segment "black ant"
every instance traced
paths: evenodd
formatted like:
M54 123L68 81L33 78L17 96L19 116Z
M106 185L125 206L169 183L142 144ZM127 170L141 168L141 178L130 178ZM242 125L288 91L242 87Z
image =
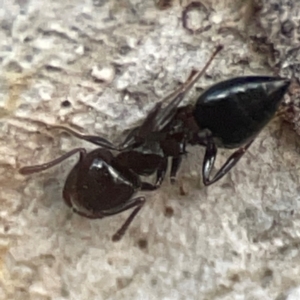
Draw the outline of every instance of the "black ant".
M132 197L139 191L151 191L156 189L160 186L167 168L167 158L165 154L157 155L157 152L151 148L151 139L153 139L153 145L158 144L154 134L157 133L160 140L160 131L164 129L171 119L175 116L176 111L173 109L179 105L186 93L206 70L216 55L222 48L218 47L213 54L205 66L201 71L192 73L184 84L176 91L165 98L162 102L172 99L171 103L161 110L161 103L155 106L154 110L150 113L143 124L136 130L134 130L134 142L132 142L133 132L130 133L122 147L116 148L108 141L103 138L96 136L83 135L66 127L60 126L53 126L65 130L81 139L88 141L102 147L88 153L84 148L77 148L72 150L53 161L38 165L22 167L19 171L21 174L26 175L46 170L58 164L77 153L80 155L78 163L73 168L67 177L63 191L63 197L66 204L73 209L73 211L82 216L93 219L106 217L120 213L131 208L135 208L119 230L113 235L112 240L117 241L121 239L130 224L145 203L145 197ZM127 153L125 149L132 148L137 152L140 144L144 149L149 146L152 153L148 154L142 152L139 156L139 164L131 165L131 161L124 159L123 153ZM141 181L140 175L147 175L157 171L157 180L154 185L146 182ZM124 149L118 155L114 156L110 150L119 150Z

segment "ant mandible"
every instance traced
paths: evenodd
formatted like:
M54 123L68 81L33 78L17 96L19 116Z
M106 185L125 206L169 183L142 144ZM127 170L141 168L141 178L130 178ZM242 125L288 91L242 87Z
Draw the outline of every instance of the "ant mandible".
M154 148L157 143L155 136L157 132L160 140L161 134L165 135L164 130L169 121L173 119L176 113L175 107L179 105L186 93L205 72L214 58L222 47L217 47L209 60L201 71L196 72L192 72L188 79L180 88L163 99L161 103L157 104L140 127L129 134L122 146L116 148L108 141L103 138L97 136L83 135L69 128L61 126L53 126L53 128L63 129L76 136L81 139L85 140L102 147L88 153L85 148L77 148L70 151L55 160L40 165L28 166L22 167L19 171L21 174L26 175L46 170L62 162L75 154L79 153L79 160L67 177L63 190L63 197L65 204L72 208L74 212L82 216L93 219L102 218L120 213L131 208L135 208L124 223L112 237L113 242L121 239L132 221L145 203L145 197L133 197L139 191L152 191L158 188L162 181L167 168L167 156L163 153L159 157L151 146L151 139L153 139ZM146 144L154 154L150 154L150 159L142 153L140 157L139 165L130 165L130 160L124 159L123 152L127 154L126 149L133 149L137 150L139 146L146 148ZM140 176L157 171L157 180L155 184L151 184L141 180ZM162 109L160 104L171 99L171 103ZM118 155L114 156L110 150L122 150Z

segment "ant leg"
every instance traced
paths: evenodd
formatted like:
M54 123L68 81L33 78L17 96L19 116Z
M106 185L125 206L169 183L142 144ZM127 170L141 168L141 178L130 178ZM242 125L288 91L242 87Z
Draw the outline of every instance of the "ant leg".
M60 157L49 162L43 164L31 166L27 166L23 167L19 170L19 173L23 175L28 175L34 173L40 172L50 168L58 164L67 159L73 155L79 152L80 156L79 161L81 161L86 155L86 150L83 148L76 148L66 153Z
M159 167L156 173L156 180L155 185L157 188L161 185L163 181L167 170L168 164L168 160L169 159L165 158L162 163Z
M212 138L213 137L207 137L207 142L205 155L202 168L203 182L205 186L211 185L220 179L227 173L231 170L231 169L241 158L243 156L254 140L252 140L243 147L240 148L231 155L225 163L215 175L212 179L210 179L210 175L215 162L215 161L217 154L217 148Z
M137 214L145 203L145 198L143 197L137 197L139 198L132 199L132 201L126 205L120 210L117 213L116 210L113 214L119 213L135 206L137 206L127 219L125 222L117 232L113 235L112 240L114 242L118 241L122 238L126 231L129 226ZM145 190L152 191L158 188L159 187L145 182L142 182L142 185L141 190Z
M143 197L138 197L133 199L128 203L118 210L108 211L103 211L96 214L92 214L90 215L87 213L81 212L73 208L73 211L79 215L90 219L97 219L106 217L118 214L131 208L136 207L123 224L112 237L112 241L116 242L120 240L124 235L129 226L144 204L145 202L145 198Z
M92 135L86 135L79 132L66 126L60 125L51 125L50 129L58 129L63 130L80 139L89 142L106 149L113 150L117 150L117 148L111 143L107 140L101 137Z
M137 207L130 215L125 222L121 227L112 237L112 241L115 242L119 241L123 236L134 218L138 213L141 209L142 207L145 203L146 199L143 197L139 197L132 200L134 201L132 202L130 207L126 207L124 210L134 206L138 206Z
M132 207L137 206L123 224L120 229L118 229L116 233L112 236L112 241L114 241L115 242L120 240L124 235L129 226L144 204L145 202L145 198L143 197L139 197L131 200L133 201L131 202L125 207L121 210L119 212L126 210Z
M174 157L173 156L171 165L170 178L171 184L174 184L176 180L176 175L181 164L182 160L182 156L178 156L180 157Z

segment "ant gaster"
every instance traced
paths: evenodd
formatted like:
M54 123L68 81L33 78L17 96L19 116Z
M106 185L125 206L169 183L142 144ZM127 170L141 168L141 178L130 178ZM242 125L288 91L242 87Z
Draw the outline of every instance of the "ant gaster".
M139 191L151 191L157 189L161 183L167 167L167 163L161 163L156 161L156 152L149 164L145 158L142 163L138 166L139 170L137 172L134 167L127 164L121 156L122 152L115 156L112 154L111 150L118 150L110 142L100 137L95 136L83 135L63 126L53 126L65 130L81 139L88 141L102 147L88 153L84 148L77 148L72 150L53 161L38 165L32 166L27 166L20 169L21 174L26 175L46 170L58 164L77 153L79 153L79 160L69 174L66 180L63 191L63 197L66 204L73 209L73 211L82 216L93 219L106 217L120 213L131 208L135 208L119 230L113 235L112 240L117 241L121 239L130 224L142 207L145 202L145 197L133 197ZM156 105L154 109L148 116L143 124L135 132L134 138L135 142L130 144L130 146L124 146L127 142L132 141L133 134L131 133L124 144L122 148L135 147L137 150L138 144L149 142L150 145L152 142L144 137L149 136L154 138L156 132L159 133L174 116L175 112L174 107L177 107L186 93L206 70L216 55L222 48L218 47L202 70L198 72L192 72L187 81L176 91L165 98L162 102L172 99L172 102L163 109L161 109L161 104ZM155 185L141 181L140 175L149 174L155 171L157 172L157 181ZM165 160L164 153L162 158ZM155 138L153 143L156 144Z
M219 180L240 160L264 126L273 118L290 84L290 80L278 77L264 76L244 76L223 81L212 86L199 96L195 105L189 105L177 108L182 99L178 101L173 100L165 109L161 108L162 103L158 103L141 126L133 129L121 146L122 151L118 156L119 162L125 164L140 175L149 175L158 170L160 166L164 166L157 175L157 185L163 180L166 169L168 156L172 158L170 177L173 184L183 156L186 152L185 149L187 144L204 146L206 150L202 166L203 183L207 186ZM232 149L238 148L227 160L211 179L211 174L217 155L217 147Z

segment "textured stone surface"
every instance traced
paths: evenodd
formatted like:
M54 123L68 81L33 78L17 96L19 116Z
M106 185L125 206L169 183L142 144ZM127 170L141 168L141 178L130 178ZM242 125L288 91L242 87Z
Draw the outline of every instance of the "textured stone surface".
M223 43L225 47L197 86L203 88L219 80L245 74L271 74L278 71L284 74L287 51L293 42L288 43L279 33L280 23L275 22L278 15L272 5L277 4L288 19L296 21L296 6L287 6L297 1L264 0L262 11L255 14L255 6L252 1L214 1L190 14L191 24L197 26L197 15L204 18L205 30L195 35L182 28L181 16L183 8L175 0L172 8L161 11L150 1L135 0L109 1L11 1L7 0L1 5L0 16L1 97L0 182L0 299L84 299L144 299L201 299L247 299L293 300L299 298L300 281L299 156L299 138L277 121L272 123L261 133L244 158L223 180L206 189L200 186L199 172L204 149L192 148L182 167L178 184L171 187L166 179L159 191L147 194L148 201L121 242L112 244L110 238L129 213L101 220L89 220L72 214L62 201L61 192L65 178L76 158L41 174L24 177L16 172L20 166L48 161L81 144L91 150L93 146L62 133L46 130L44 124L64 124L117 141L124 135L124 131L140 122L156 102L186 79L191 69L202 67L217 43ZM252 37L260 34L258 25L263 26L270 34L265 35L277 48L276 66L270 63L270 51L265 51L264 40ZM220 151L217 167L228 157L229 151ZM196 96L195 91L186 99L192 101Z
M293 79L293 83L289 93L290 99L289 99L293 104L289 112L285 115L285 119L292 124L296 132L300 135L300 49L300 6L297 1L283 0L267 0L262 1L263 7L258 15L257 24L260 29L255 35L256 37L264 40L265 45L268 45L270 53L268 62L271 67L277 70L279 74Z

